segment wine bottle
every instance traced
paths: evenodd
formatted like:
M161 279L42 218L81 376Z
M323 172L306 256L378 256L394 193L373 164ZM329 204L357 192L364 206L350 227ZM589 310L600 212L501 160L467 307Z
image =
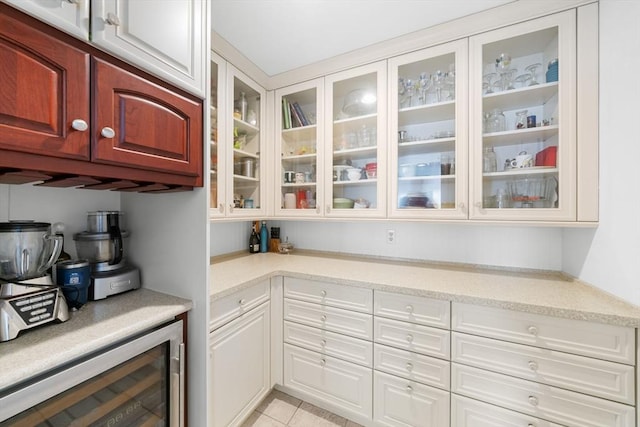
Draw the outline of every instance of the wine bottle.
M260 244L259 246L260 252L265 253L268 251L268 232L266 224L266 221L262 220L262 226L260 232Z
M252 227L252 232L249 241L249 252L252 253L256 253L260 252L261 241L256 231L256 228L254 224Z

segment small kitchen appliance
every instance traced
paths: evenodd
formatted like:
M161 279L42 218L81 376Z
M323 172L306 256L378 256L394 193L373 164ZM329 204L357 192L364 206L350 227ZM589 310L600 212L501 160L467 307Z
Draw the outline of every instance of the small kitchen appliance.
M75 234L73 238L76 244L77 253L80 258L87 259L91 266L91 281L88 292L88 299L92 301L103 299L109 296L140 288L140 274L139 269L129 264L124 256L124 250L123 239L129 236L129 232L121 229L123 213L118 211L97 211L88 213L87 231Z
M55 321L63 322L69 319L68 307L59 287L56 286L46 272L56 261L62 248L62 237L52 234L49 223L26 221L0 222L0 342L7 341L16 338L20 332Z

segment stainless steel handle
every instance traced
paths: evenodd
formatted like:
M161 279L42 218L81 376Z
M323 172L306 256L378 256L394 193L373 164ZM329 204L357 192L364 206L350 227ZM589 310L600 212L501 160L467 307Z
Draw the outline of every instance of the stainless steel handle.
M89 128L87 122L81 119L74 119L72 122L71 126L74 130L81 131L85 131Z
M538 406L538 398L535 396L529 396L528 398L528 402L533 406Z
M327 295L327 292L324 290L321 291L321 296L324 297Z
M321 341L321 346L324 347L326 346L326 341L327 340L323 339Z
M411 362L407 362L406 365L407 372L408 370L410 373L413 369L413 364Z
M414 388L410 385L407 385L406 390L407 392L412 393L413 389Z
M533 371L537 371L538 367L538 366L537 362L533 361L529 361L528 363L528 367Z
M105 138L109 138L110 139L115 137L115 132L112 128L108 127L103 127L101 131L101 135Z
M412 305L411 304L407 304L409 305L406 305L405 309L408 313L412 313L414 309Z
M243 298L239 300L238 303L241 306L243 306L246 302L247 301Z
M185 361L186 363L185 347L185 343L180 343L178 347L178 357L173 359L172 376L174 379L172 382L172 388L177 386L177 392L171 392L171 407L178 409L171 412L172 416L171 425L181 427L184 425L185 401ZM177 378L177 384L174 382Z
M320 366L324 366L323 367L326 365L326 361L324 358L320 360Z
M326 321L327 317L326 315L322 315L321 317L321 321L324 322Z
M407 342L411 343L412 342L414 338L412 334L407 334L406 338Z
M113 14L114 13L109 12L105 20L105 23L111 25L115 26L119 26L120 25L120 21L117 15Z
M528 331L531 335L536 336L538 335L538 329L537 327L532 325L527 328Z

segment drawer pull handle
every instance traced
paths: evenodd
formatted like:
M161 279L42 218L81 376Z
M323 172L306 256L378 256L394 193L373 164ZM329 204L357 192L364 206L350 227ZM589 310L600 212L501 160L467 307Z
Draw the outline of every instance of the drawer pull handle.
M527 330L531 335L536 336L538 335L538 328L535 326L529 326Z
M411 343L412 342L414 338L412 334L407 334L406 338L407 342Z
M533 371L537 371L538 367L538 366L537 362L533 361L529 361L528 364L529 368Z
M407 362L406 367L407 371L411 372L413 369L413 364L411 362Z
M326 346L326 342L327 343L325 339L321 340L321 346L324 347Z
M529 427L537 427L533 424L530 423L526 426Z
M239 305L242 306L245 304L246 300L243 298L242 300L241 298L238 302Z
M528 398L528 402L533 406L538 406L538 398L535 396L529 396Z
M112 128L108 127L103 127L101 131L101 135L102 137L110 139L115 137L115 132Z
M413 389L411 385L407 385L406 390L408 393L412 393L413 391Z
M77 131L85 131L89 128L87 122L81 119L74 119L72 122L72 128Z
M107 14L107 18L105 19L105 23L109 25L118 26L120 25L120 21L118 16L110 12Z
M320 360L320 366L324 366L323 367L326 365L326 361L324 358Z
M219 210L220 213L224 213L224 206L221 202L219 205L218 211Z
M414 309L412 305L408 304L405 308L405 309L408 313L412 313Z
M326 297L327 293L325 290L322 290L321 292L321 296L324 297Z
M321 321L324 322L327 320L327 316L326 315L322 315L321 317Z

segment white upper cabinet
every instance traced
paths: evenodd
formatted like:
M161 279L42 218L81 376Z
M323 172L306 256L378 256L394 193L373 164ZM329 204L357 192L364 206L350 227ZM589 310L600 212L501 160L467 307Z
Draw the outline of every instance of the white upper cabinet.
M471 219L542 221L576 221L577 162L576 137L576 12L571 10L470 37L470 133Z
M277 90L275 94L276 152L275 173L275 188L280 188L275 193L274 203L276 216L306 216L317 217L323 214L322 205L324 189L324 171L323 167L324 147L323 109L324 101L324 79L316 79Z
M89 14L90 10L89 3L90 0L3 0L7 3L47 23L80 39L87 41L89 40L89 29L90 21Z
M387 166L386 148L387 130L387 95L386 60L334 74L325 77L325 125L324 204L325 216L354 218L373 217L384 217L386 213L386 188Z
M467 218L467 122L468 100L467 71L468 67L467 39L458 41L389 59L389 180L391 188L389 201L389 216L396 218Z
M205 38L207 2L199 0L165 0L158 2L127 0L93 0L91 4L92 21L91 26L91 37L94 44L111 53L146 70L162 79L172 83L200 96L204 96L204 65L206 57L206 47Z

